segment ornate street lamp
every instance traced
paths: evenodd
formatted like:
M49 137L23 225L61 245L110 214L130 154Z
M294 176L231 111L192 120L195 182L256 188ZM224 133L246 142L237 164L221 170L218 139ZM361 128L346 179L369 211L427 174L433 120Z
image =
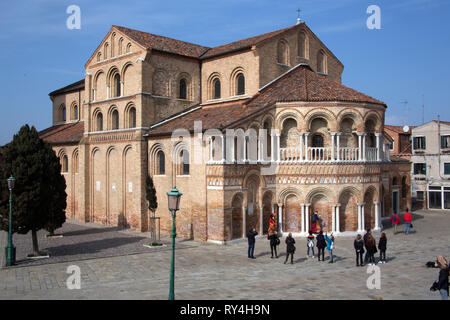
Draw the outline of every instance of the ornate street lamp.
M172 190L167 193L168 199L168 208L172 215L172 228L171 232L172 244L171 260L170 279L169 300L174 300L174 283L175 267L174 263L175 255L175 244L176 230L175 223L176 213L179 209L180 199L182 195L174 185Z
M8 245L6 249L6 266L11 266L15 264L15 247L13 246L12 237L12 191L14 188L15 183L15 179L12 175L9 179L7 179L9 191L10 191L10 196L9 203L10 201L9 222L8 241Z

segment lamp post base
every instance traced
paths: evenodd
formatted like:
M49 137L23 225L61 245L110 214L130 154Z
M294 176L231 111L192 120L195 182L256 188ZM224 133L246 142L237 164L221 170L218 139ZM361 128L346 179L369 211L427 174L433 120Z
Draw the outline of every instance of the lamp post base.
M16 248L14 247L5 247L6 265L7 266L11 266L15 264L16 260Z

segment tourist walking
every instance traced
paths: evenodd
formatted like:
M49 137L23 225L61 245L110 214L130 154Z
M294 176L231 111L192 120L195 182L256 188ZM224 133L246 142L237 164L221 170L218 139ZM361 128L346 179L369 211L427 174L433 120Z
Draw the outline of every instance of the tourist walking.
M257 259L254 257L255 241L255 237L259 234L257 233L255 228L253 228L247 233L248 243L248 258L255 259Z
M354 246L356 254L356 266L363 266L363 260L364 246L364 242L361 235L359 234L358 234L354 242Z
M285 265L288 260L289 254L291 257L291 264L293 264L293 256L295 252L296 248L295 247L295 241L293 237L292 238L292 233L289 233L288 236L285 241L286 245L287 254L286 255L286 259L284 263Z
M374 238L371 234L369 234L365 243L367 252L368 252L368 260L370 265L374 265L375 264L375 260L374 256L377 251L376 244L376 242Z
M269 236L268 237L268 238L270 242L271 254L271 258L274 258L274 251L275 253L275 258L278 258L277 251L277 246L279 245L280 241L278 237L277 231L271 231Z
M380 252L379 264L384 263L386 263L386 257L387 239L386 235L383 231L379 240L378 248Z
M403 219L405 223L405 234L409 234L410 233L410 229L412 224L412 216L410 212L409 214L409 210L407 207L405 214L403 215Z
M393 231L395 236L396 232L397 234L397 227L400 223L401 222L399 216L394 212L391 216L390 218L394 231Z
M311 230L309 230L309 234L307 238L307 257L310 258L310 249L312 252L312 257L314 258L315 255L314 250L314 242L315 236L314 238L313 231Z
M328 238L327 232L324 237L327 244L327 250L329 251L330 259L329 263L333 263L334 261L333 257L334 241L334 237L332 233Z
M320 259L320 255L322 255L322 260L323 262L324 260L324 250L326 246L326 242L324 236L323 237L323 232L324 231L320 230L319 234L316 238L317 242L318 254L318 261L321 261Z

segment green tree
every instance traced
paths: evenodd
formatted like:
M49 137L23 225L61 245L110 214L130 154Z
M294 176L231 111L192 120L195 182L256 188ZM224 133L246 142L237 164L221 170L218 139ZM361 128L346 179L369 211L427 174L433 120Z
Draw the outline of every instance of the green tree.
M65 179L61 174L61 167L60 162L50 144L40 139L35 128L24 125L4 149L2 162L0 166L0 229L8 230L9 191L7 187L7 178L12 175L16 178L15 187L13 191L13 233L26 234L31 231L34 255L39 255L39 249L37 235L37 231L44 229L52 231L62 226L65 221L66 200L67 196Z
M150 219L150 230L153 244L154 243L156 242L156 233L155 216L155 212L158 206L156 193L156 189L155 189L152 177L148 176L147 175L146 182L146 198L148 202L148 207L151 212L152 212L152 216Z

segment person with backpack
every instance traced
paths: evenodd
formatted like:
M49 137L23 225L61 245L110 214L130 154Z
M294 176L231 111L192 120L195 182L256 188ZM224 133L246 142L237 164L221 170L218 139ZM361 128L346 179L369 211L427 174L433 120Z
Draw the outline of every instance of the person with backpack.
M271 231L269 236L268 237L268 238L270 242L271 254L271 258L274 258L274 251L275 253L275 258L278 258L277 251L277 246L279 245L280 241L278 236L277 231Z
M315 255L314 250L314 238L313 231L311 230L309 230L309 234L307 238L307 257L310 258L311 258L310 253L310 249L312 252L312 257L314 258Z
M320 258L321 253L322 255L322 260L323 262L324 260L324 250L326 246L326 242L324 237L323 232L324 231L320 230L319 234L316 238L317 242L318 254L318 261L321 261Z
M329 263L333 263L334 261L333 257L334 241L334 237L332 233L330 236L329 238L327 234L327 232L324 237L327 244L327 250L328 250L330 255L330 259Z
M293 264L293 256L295 252L296 248L295 247L295 241L293 237L292 238L292 233L289 233L288 236L285 241L286 245L287 254L286 255L286 259L284 263L285 265L287 262L290 254L291 258L291 264Z
M363 262L364 246L364 242L361 235L359 234L358 234L354 242L354 246L356 254L356 266L364 266Z
M392 225L394 229L394 236L397 232L397 227L400 223L400 219L398 215L394 212L391 216L390 218Z
M409 210L407 207L405 214L403 215L403 219L405 223L405 234L409 234L410 233L410 229L412 225L412 216L410 212L409 214Z
M383 263L384 265L386 262L386 257L387 239L386 235L383 231L379 240L378 248L380 251L380 253L379 264Z
M376 242L374 238L370 233L367 237L366 243L365 243L369 258L369 263L370 265L374 265L375 264L375 260L374 256L377 251L376 244Z

